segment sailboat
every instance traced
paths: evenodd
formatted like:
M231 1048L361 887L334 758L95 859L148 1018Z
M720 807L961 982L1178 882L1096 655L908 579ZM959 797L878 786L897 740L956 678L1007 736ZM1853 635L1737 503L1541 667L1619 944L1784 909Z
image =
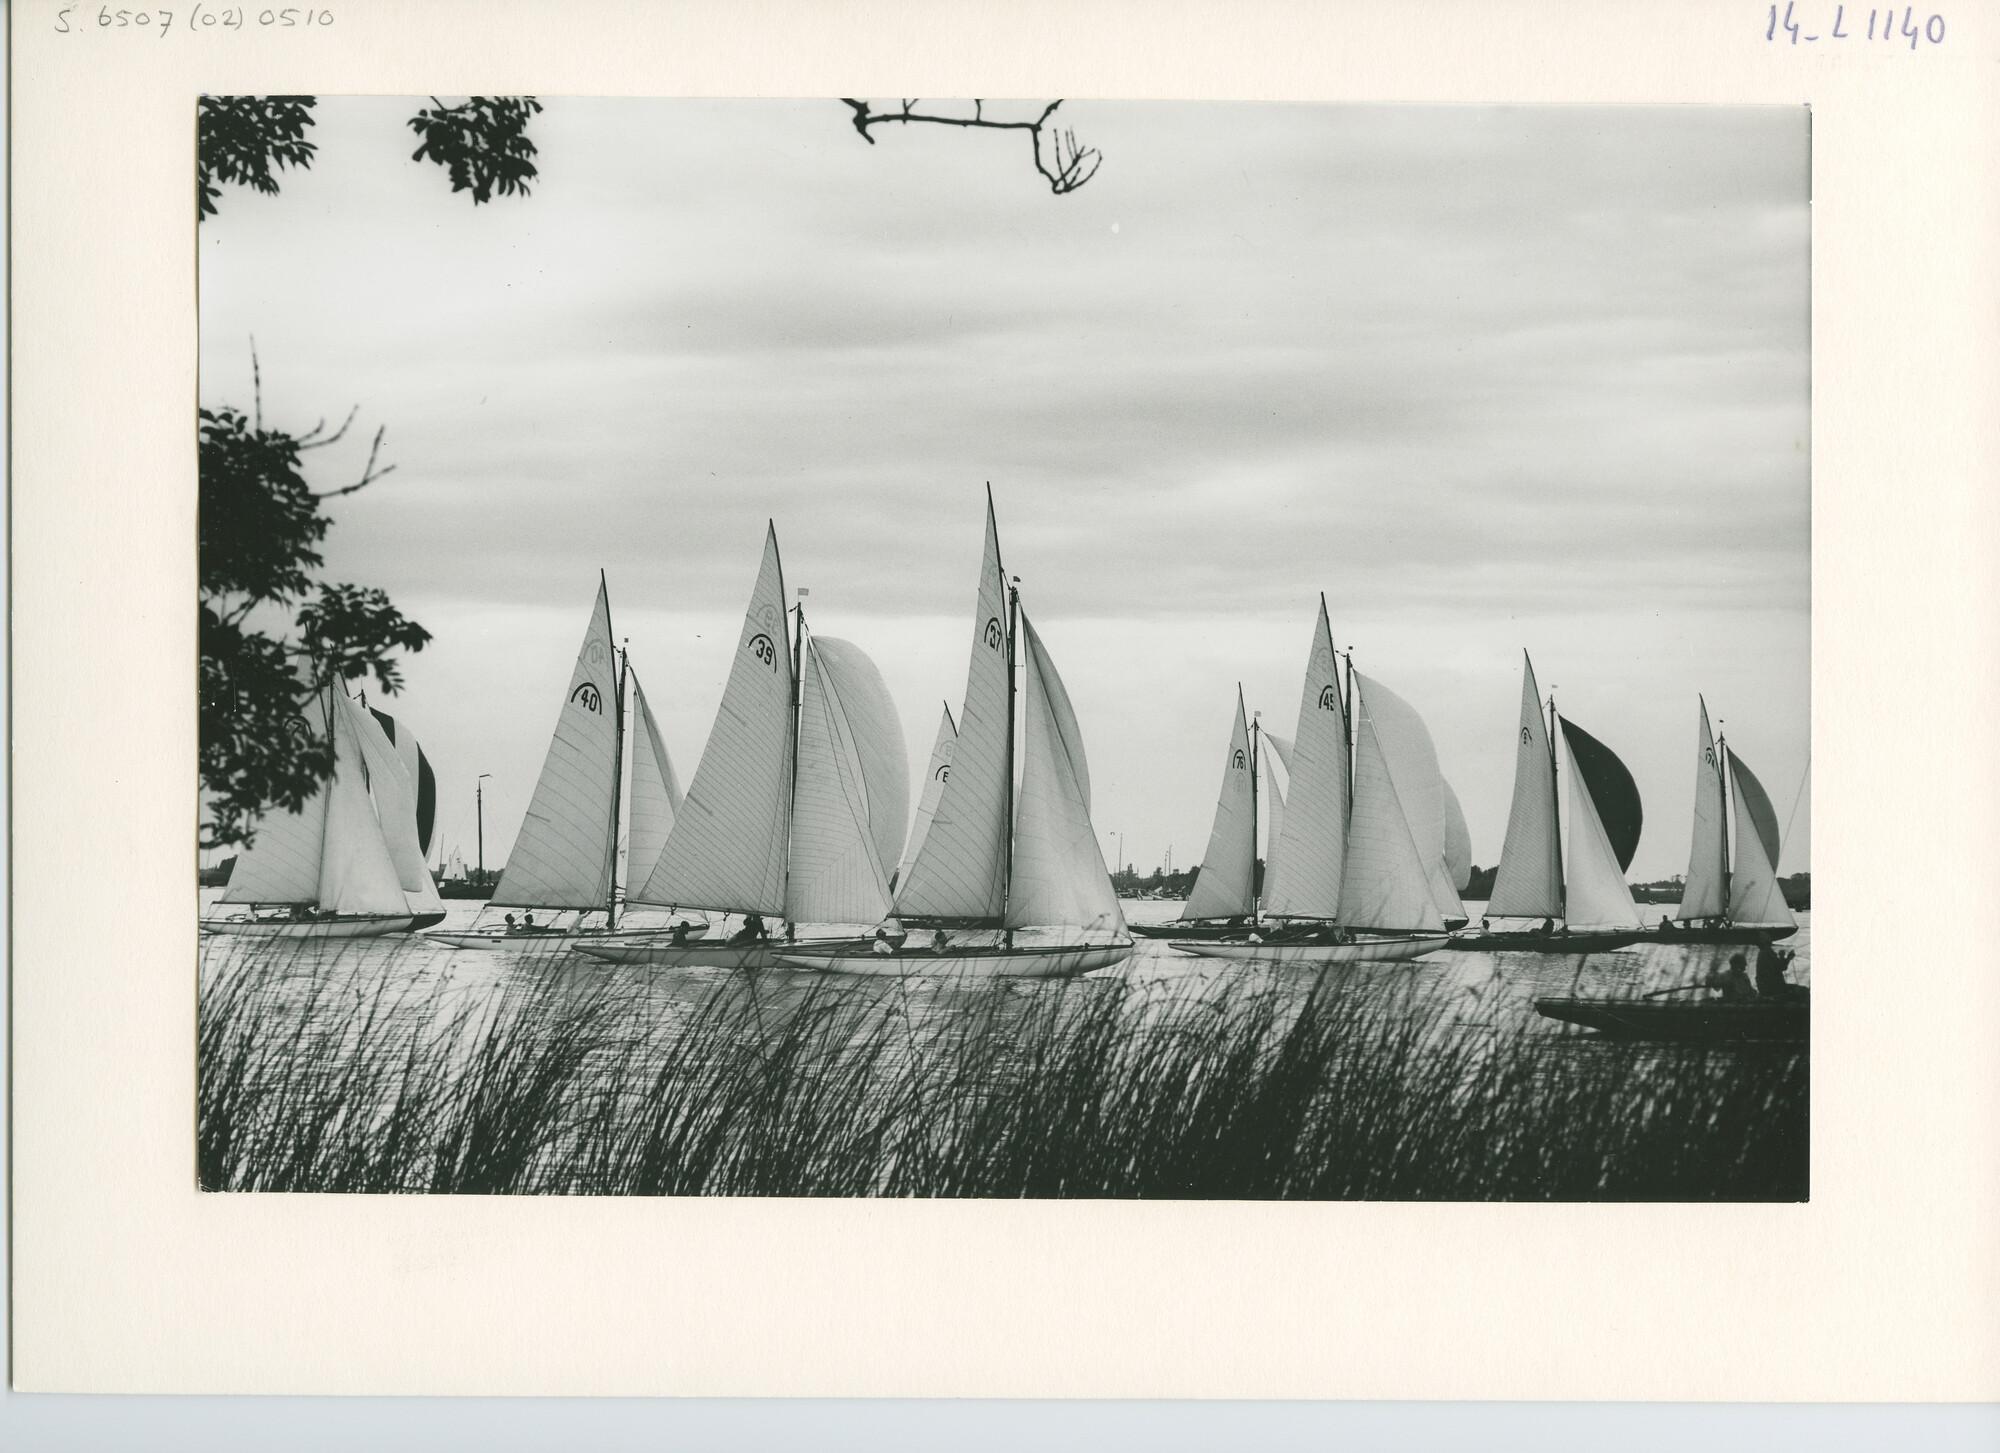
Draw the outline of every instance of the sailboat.
M427 937L457 948L491 949L511 944L564 942L587 932L605 933L617 925L616 871L621 809L624 721L630 667L613 645L607 586L601 572L600 586L539 779L506 867L478 921L469 929L431 932ZM661 782L665 754L653 755L658 733L640 697L639 740L636 744L631 833L642 844L673 805L671 790ZM533 924L533 911L577 914L569 925ZM493 909L525 909L522 921L495 926L488 917ZM603 928L584 928L588 914L605 914Z
M255 842L239 858L222 902L249 906L250 916L203 919L202 930L228 935L297 939L362 938L409 931L421 920L434 922L443 917L416 838L415 788L377 723L337 683L329 691L327 727L336 758L332 777L296 812L270 814L260 824ZM283 916L256 916L259 908L283 908Z
M1797 922L1785 901L1775 873L1781 845L1776 816L1767 793L1742 759L1713 736L1705 705L1699 698L1699 726L1693 835L1683 895L1673 923L1663 917L1657 932L1662 939L1676 942L1747 943L1787 937L1796 931ZM1731 867L1727 809L1733 782L1735 806L1735 867Z
M808 634L802 606L787 650L785 590L775 531L771 526L722 701L694 778L643 880L634 866L629 903L745 915L745 928L726 942L688 942L683 932L616 935L575 945L579 952L608 962L731 968L766 968L781 945L760 928L763 920L859 927L881 923L891 908L887 868L901 851L908 807L907 753L900 722L877 667L860 649L843 640ZM838 943L867 943L850 933Z
M1442 780L1428 731L1415 710L1386 687L1349 666L1344 685L1322 597L1302 693L1298 726L1289 748L1289 794L1262 905L1265 917L1287 921L1282 929L1237 940L1174 939L1173 946L1183 952L1264 964L1319 965L1413 959L1445 945L1447 917L1458 905L1444 866L1446 818Z
M940 972L966 976L1062 977L1108 966L1128 958L1133 946L1090 819L1089 775L1079 725L1049 653L1003 573L990 490L966 691L951 762L925 835L897 886L892 909L902 925L933 927L936 937L883 953L874 945L782 950L779 959L795 967L862 973ZM1024 733L1016 734L1016 661L1025 665ZM1014 945L1016 930L1060 934L1059 941ZM951 943L945 930L976 930L980 941ZM1072 937L1090 932L1108 935L1102 940ZM1016 792L1016 753L1023 767Z
M1611 750L1573 722L1560 718L1551 700L1546 723L1531 662L1525 653L1514 790L1507 831L1485 918L1542 919L1542 924L1516 931L1478 931L1455 936L1452 948L1576 953L1608 950L1636 942L1643 934L1640 916L1624 875L1638 844L1643 818L1638 791L1630 773ZM1568 748L1570 767L1570 837L1566 863L1559 821L1557 736Z
M1257 916L1257 857L1261 724L1246 714L1240 683L1233 727L1223 761L1223 774L1209 840L1193 885L1177 922L1131 926L1133 934L1151 938L1224 938L1245 936ZM1265 881L1269 881L1271 863L1267 857Z

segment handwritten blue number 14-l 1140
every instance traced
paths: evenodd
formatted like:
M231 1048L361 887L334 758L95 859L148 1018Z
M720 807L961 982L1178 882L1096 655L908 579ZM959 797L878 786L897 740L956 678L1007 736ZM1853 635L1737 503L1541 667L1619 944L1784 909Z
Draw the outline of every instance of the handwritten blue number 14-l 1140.
M1941 14L1931 14L1920 27L1914 25L1914 7L1906 7L1898 28L1895 9L1869 11L1866 40L1877 39L1878 15L1880 19L1880 38L1886 42L1907 38L1910 50L1915 50L1920 39L1933 44L1942 44L1947 25ZM1790 43L1796 45L1801 39L1811 42L1821 39L1819 34L1800 35L1802 22L1793 20L1796 0L1787 0L1781 21L1777 4L1770 5L1766 40L1775 40L1780 28L1789 33ZM1836 39L1858 38L1856 32L1843 29L1845 6L1836 6L1835 19L1825 38Z

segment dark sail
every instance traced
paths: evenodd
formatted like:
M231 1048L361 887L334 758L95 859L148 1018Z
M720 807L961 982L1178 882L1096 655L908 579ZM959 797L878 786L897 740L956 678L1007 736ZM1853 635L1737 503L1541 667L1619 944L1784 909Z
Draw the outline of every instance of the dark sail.
M1643 817L1640 799L1633 777L1613 751L1565 717L1561 724L1573 768L1581 775L1621 870L1628 868L1640 838Z
M1778 862L1781 845L1779 828L1773 806L1767 794L1740 756L1731 751L1730 756L1734 771L1737 796L1753 823L1768 861L1775 867Z
M433 770L420 745L413 739L399 740L397 725L394 718L371 706L370 711L388 739L408 765L414 752L413 774L415 779L417 828L420 851L427 856L431 845L436 803L436 785Z

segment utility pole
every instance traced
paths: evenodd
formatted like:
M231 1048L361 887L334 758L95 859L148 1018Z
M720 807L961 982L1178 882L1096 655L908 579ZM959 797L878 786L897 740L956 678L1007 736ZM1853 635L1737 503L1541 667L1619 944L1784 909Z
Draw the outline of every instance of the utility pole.
M479 774L476 780L476 808L478 844L477 849L479 879L483 885L485 878L485 873L483 857L483 781L492 774Z

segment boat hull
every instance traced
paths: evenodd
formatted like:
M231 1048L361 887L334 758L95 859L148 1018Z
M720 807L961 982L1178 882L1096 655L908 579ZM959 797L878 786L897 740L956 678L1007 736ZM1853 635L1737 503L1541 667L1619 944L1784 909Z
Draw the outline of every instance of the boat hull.
M1638 1000L1536 998L1535 1009L1544 1017L1589 1028L1608 1038L1696 1043L1732 1043L1765 1042L1805 1044L1809 1039L1809 994L1803 992L1775 1001L1712 1001L1679 1003Z
M599 928L581 931L567 930L538 931L504 930L458 930L426 933L425 938L459 948L486 950L556 945L567 947L606 937L606 930ZM650 930L627 934L621 932L615 941L640 940L650 938ZM707 933L708 925L690 926L687 937L692 941ZM657 938L664 943L669 930L659 930Z
M780 949L778 957L785 965L822 972L897 977L914 975L971 978L1052 978L1071 977L1121 963L1134 951L1132 943L1049 946L948 948L941 953L925 949L878 955L864 944L849 950Z
M1636 931L1612 931L1608 932L1578 932L1559 934L1525 933L1470 933L1454 935L1444 947L1455 950L1490 952L1512 952L1554 954L1583 954L1609 951L1647 941L1661 941L1658 936Z
M773 945L766 943L692 942L676 945L668 941L650 942L639 940L590 941L580 938L570 946L574 952L608 963L677 968L755 969L769 967L773 961Z
M304 940L352 939L376 937L410 931L414 923L413 916L405 914L297 922L279 920L223 919L204 920L201 925L203 932L254 938Z
M1755 945L1767 939L1777 940L1789 937L1797 932L1796 926L1780 927L1769 928L1701 927L1665 934L1654 932L1643 935L1641 941L1649 943L1672 944L1728 944Z
M1128 924L1129 931L1136 936L1154 939L1219 939L1244 936L1254 925L1248 922L1229 923L1173 922L1158 924Z
M1441 933L1390 938L1361 938L1349 943L1304 942L1240 942L1174 941L1171 946L1178 951L1246 963L1292 967L1313 967L1376 962L1397 962L1415 959L1448 946L1447 935Z

